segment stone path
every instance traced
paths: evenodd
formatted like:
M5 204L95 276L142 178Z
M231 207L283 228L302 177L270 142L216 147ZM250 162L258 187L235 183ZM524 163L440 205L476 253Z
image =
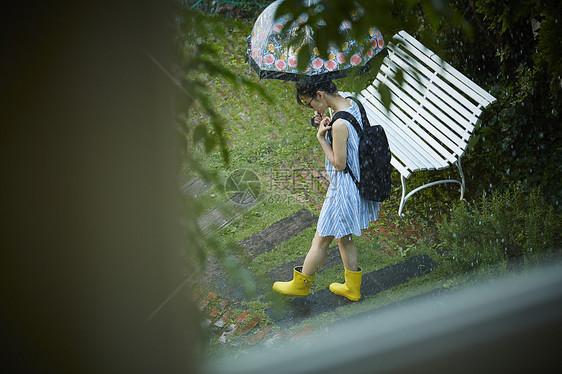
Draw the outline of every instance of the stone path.
M212 293L207 294L199 303L200 310L208 315L205 325L215 328L218 341L226 345L231 335L237 330L238 337L237 344L242 344L253 345L260 343L267 347L281 340L300 340L315 330L314 326L306 325L291 336L287 336L286 329L305 320L346 305L354 303L344 298L333 294L326 288L302 298L294 298L290 300L289 307L279 314L267 309L266 314L282 330L273 334L271 326L264 326L260 328L262 318L258 316L251 316L247 311L236 315L229 309L227 300L218 298L216 294ZM432 271L435 265L431 258L422 255L411 258L403 262L363 275L362 296L370 296L408 281L414 277L424 275ZM418 295L399 303L403 309L408 305L409 301L435 294L435 290L422 295ZM377 313L380 309L376 309L360 313L366 315ZM327 329L343 321L339 321L325 327ZM212 301L216 302L210 307Z
M427 274L433 270L435 263L427 256L422 255L411 258L405 261L367 274L362 275L361 297L375 295L380 292L406 282L418 276ZM334 295L327 287L304 298L293 298L290 302L288 308L280 315L276 314L273 310L266 311L267 315L280 327L289 327L304 318L310 318L335 309L340 306L347 305L354 302L340 296Z
M209 271L214 273L213 288L217 293L209 292L198 295L199 308L207 317L204 324L213 331L212 335L217 337L218 341L225 344L235 337L238 345L241 337L245 344L252 345L262 342L267 345L278 339L284 338L284 330L307 319L351 303L348 299L332 294L327 287L304 298L293 298L289 300L287 308L278 315L272 310L266 310L267 315L281 331L273 334L271 326L261 326L261 317L244 312L234 313L235 307L243 297L242 287L230 283L219 266L211 261ZM299 234L304 230L316 224L317 218L308 209L302 209L237 243L252 259L272 250L285 241ZM415 277L427 274L434 269L435 264L430 257L424 255L412 257L397 264L363 274L362 287L362 296L371 296L406 282ZM226 226L235 218L252 208L257 202L250 197L241 195L236 195L205 213L198 221L205 235L209 235ZM371 234L379 236L383 245L389 253L395 253L392 243L399 237L407 236L420 238L419 227L400 228L389 222L369 230ZM271 282L282 279L290 279L294 267L302 264L304 257L267 271L267 275ZM210 188L209 184L196 180L184 185L184 191L193 195L201 194ZM328 250L327 258L322 271L341 263L338 246L334 246ZM290 339L300 339L315 329L307 326ZM260 288L259 294L267 291ZM271 284L267 284L268 290Z
M254 234L249 237L238 242L237 245L241 247L252 257L256 257L273 249L283 242L299 234L305 229L315 224L318 219L307 210L303 209L287 217ZM212 281L202 280L208 285L212 284L214 290L221 293L223 297L233 297L242 300L245 298L242 286L235 284L233 285L228 279L222 268L214 258L209 257L207 262L206 273L212 275ZM210 220L213 215L220 214L221 210L214 209L204 215L201 219ZM221 217L217 220L224 226L228 224L226 217ZM208 236L215 231L207 231ZM279 268L280 273L284 268ZM240 210L240 214L244 213ZM203 278L207 275L203 274Z

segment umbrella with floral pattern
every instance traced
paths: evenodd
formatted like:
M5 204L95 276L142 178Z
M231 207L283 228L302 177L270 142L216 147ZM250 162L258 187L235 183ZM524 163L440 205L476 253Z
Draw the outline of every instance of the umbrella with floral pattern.
M298 28L308 19L308 14L304 13L298 16L294 22L288 25L289 17L285 16L276 17L277 8L285 0L277 0L266 8L259 16L255 23L251 34L248 38L247 59L250 65L258 74L259 78L298 81L304 77L311 82L317 82L342 78L355 68L361 73L366 72L369 68L372 58L381 52L384 47L383 37L378 29L371 27L364 40L357 41L347 37L352 24L350 21L343 21L338 30L348 39L340 46L332 46L327 52L327 58L323 58L315 45L314 33L308 25L299 34L303 38L296 43L294 37ZM304 47L309 48L311 56L303 71L298 69L299 50ZM321 4L321 0L303 0L306 6L318 8Z

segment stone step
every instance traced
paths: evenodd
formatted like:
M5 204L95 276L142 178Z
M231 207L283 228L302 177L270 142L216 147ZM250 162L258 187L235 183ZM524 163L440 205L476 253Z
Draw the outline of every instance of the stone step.
M194 197L196 197L201 194L213 187L213 183L205 181L199 178L193 178L182 186L181 189L184 193L188 194Z
M224 227L258 203L258 201L249 193L238 193L202 215L198 220L198 223L204 237L212 234Z
M204 237L209 235L217 231L226 226L236 218L250 209L258 202L251 191L236 193L225 201L221 202L216 206L203 214L197 221ZM199 195L205 192L214 186L214 184L203 180L199 178L193 178L182 186L181 189L184 193L196 198Z
M305 229L313 225L317 222L317 217L304 208L295 213L277 222L245 239L241 240L237 244L243 248L250 256L255 257L270 251L285 241L299 234Z
M407 282L413 278L427 274L432 271L435 266L434 262L429 256L421 255L410 258L403 262L369 273L363 275L361 288L362 296L371 296L383 291ZM340 306L347 305L352 302L345 298L332 293L326 288L302 298L293 298L288 302L288 306L283 312L279 313L271 309L266 310L266 314L280 327L285 328L303 320L309 318L319 315L325 312L331 311Z

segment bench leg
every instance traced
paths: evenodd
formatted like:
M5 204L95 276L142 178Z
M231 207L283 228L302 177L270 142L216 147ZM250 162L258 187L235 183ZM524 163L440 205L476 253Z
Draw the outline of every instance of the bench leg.
M457 180L442 180L428 183L421 186L417 188L406 194L406 180L401 174L402 188L402 195L398 214L401 218L403 215L403 209L407 200L413 195L417 192L426 188L437 185L447 183L456 183L460 185L461 195L460 197L461 201L464 197L465 185L465 178L462 169L460 156L455 163L460 173L461 181Z
M398 213L401 218L402 216L402 212L407 198L406 197L406 179L401 174L402 190L402 194L400 203L399 212ZM409 194L408 197L410 196Z
M461 191L460 200L463 200L464 198L465 186L465 178L462 170L461 163L461 159L462 158L458 157L456 164L460 174L461 180Z

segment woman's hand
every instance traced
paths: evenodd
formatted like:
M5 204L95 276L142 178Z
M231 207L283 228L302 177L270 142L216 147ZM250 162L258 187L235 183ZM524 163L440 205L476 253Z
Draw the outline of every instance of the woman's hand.
M317 138L320 140L325 140L325 135L328 130L333 126L330 125L331 119L328 117L323 117L320 122L319 125L317 134Z
M330 125L331 119L329 118L325 118L320 122L317 134L317 139L322 147L322 148L327 159L334 167L338 171L342 171L346 169L347 155L347 148L348 132L346 124L340 119L336 120L333 125ZM325 137L326 132L332 128L333 139L331 145Z
M323 115L320 113L316 111L313 113L315 113L313 119L314 125L315 123L314 127L318 127L320 123L323 118Z

